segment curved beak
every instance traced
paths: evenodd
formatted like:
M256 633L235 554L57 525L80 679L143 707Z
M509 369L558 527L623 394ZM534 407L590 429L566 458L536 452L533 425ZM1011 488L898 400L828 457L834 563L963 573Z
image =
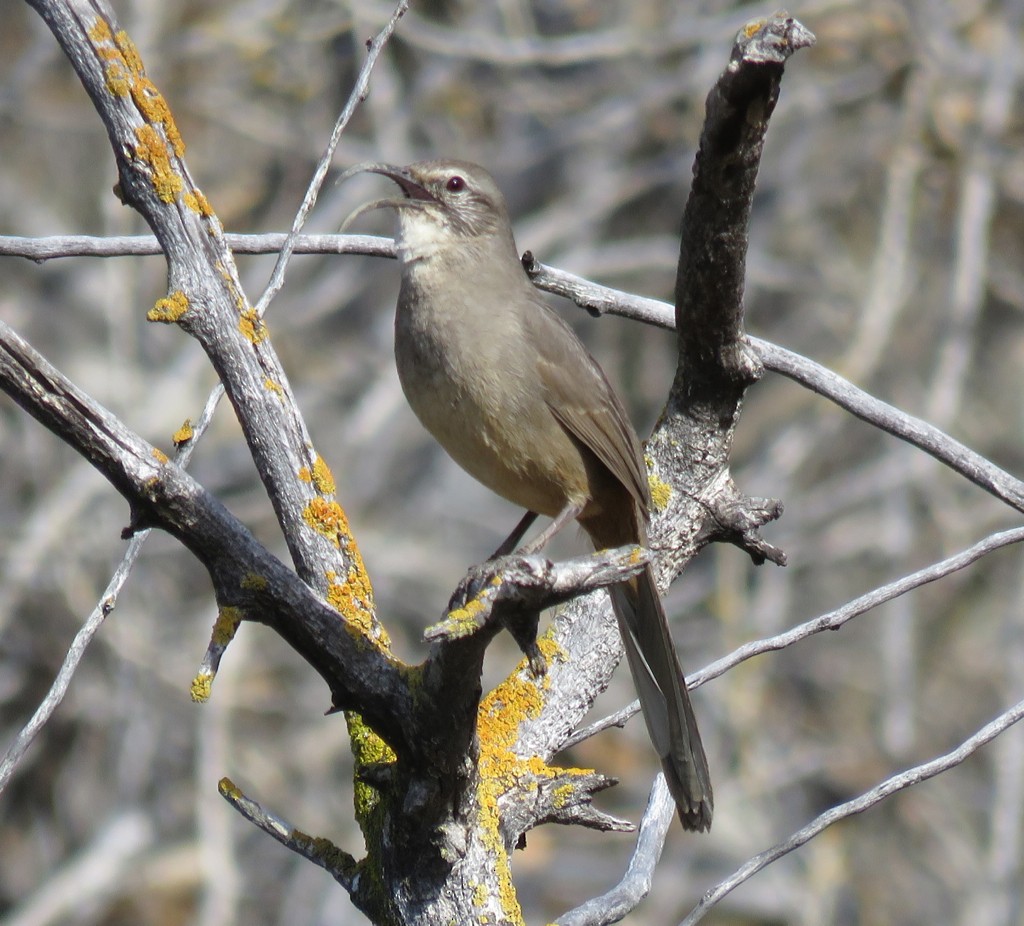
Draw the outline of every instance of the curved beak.
M342 223L339 232L344 233L358 217L376 209L390 207L398 209L413 207L421 208L428 203L436 203L436 199L415 177L407 168L378 162L363 162L352 166L343 172L336 182L339 184L360 173L369 172L380 174L389 178L399 185L403 193L403 198L382 198L364 204L353 211Z
M412 200L435 202L435 198L407 168L378 162L363 162L352 166L346 170L339 176L337 183L341 183L357 174L365 172L373 172L387 177L399 185L407 199Z

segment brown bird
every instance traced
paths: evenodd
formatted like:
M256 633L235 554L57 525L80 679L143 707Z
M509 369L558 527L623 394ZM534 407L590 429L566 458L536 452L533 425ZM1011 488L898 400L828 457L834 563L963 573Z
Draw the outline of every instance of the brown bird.
M387 176L401 187L403 197L373 201L358 209L348 221L373 208L396 208L401 281L395 324L395 352L401 384L414 413L454 460L484 485L529 512L506 546L515 545L537 513L555 519L528 548L537 549L565 524L575 518L599 550L633 543L646 546L650 491L640 445L622 404L599 366L568 325L543 302L520 263L504 198L492 177L479 165L457 160L430 160L403 167L377 163L355 165L344 176L367 171ZM611 588L611 597L650 736L659 756L684 828L708 830L714 804L706 758L650 565L638 577Z

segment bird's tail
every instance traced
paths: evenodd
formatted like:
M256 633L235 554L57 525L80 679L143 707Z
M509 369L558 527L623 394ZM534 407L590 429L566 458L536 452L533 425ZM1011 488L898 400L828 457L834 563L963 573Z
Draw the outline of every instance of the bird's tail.
M651 739L660 757L670 792L675 800L682 825L687 830L704 831L710 828L713 809L713 798L708 765L678 659L672 641L651 568L647 566L636 578L612 587L610 593L624 644L625 651Z

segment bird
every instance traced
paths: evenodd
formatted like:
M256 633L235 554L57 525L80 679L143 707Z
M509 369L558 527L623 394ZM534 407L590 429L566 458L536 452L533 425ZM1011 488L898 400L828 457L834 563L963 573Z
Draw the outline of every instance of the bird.
M634 543L646 547L651 496L641 445L621 401L598 364L566 322L544 300L529 279L519 258L506 201L494 178L480 165L456 159L433 159L402 166L368 161L347 169L342 179L365 172L383 175L398 185L401 194L365 203L344 224L375 208L392 208L397 214L396 250L402 270L395 320L395 357L400 382L411 409L451 458L479 482L528 512L500 552L509 552L539 514L553 519L538 537L522 548L534 552L574 518L598 550ZM707 831L713 818L713 796L706 756L650 564L635 577L610 587L609 592L646 724L685 830Z

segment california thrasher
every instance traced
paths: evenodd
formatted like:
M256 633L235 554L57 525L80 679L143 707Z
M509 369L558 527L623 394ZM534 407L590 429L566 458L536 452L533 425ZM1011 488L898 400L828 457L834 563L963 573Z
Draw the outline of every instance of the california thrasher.
M404 393L418 418L457 463L486 486L529 512L505 546L514 546L538 512L555 520L528 548L536 549L575 517L598 549L646 543L650 492L640 444L620 401L599 366L567 324L547 306L529 280L519 259L504 198L492 177L476 164L453 160L431 160L402 167L378 163L356 164L344 176L366 171L385 175L399 185L404 196L367 203L349 218L383 206L396 208L399 228L397 244L402 271L395 326L397 367ZM684 829L707 830L712 822L713 797L705 755L651 569L648 565L638 577L611 588L611 597L650 736L659 756Z

